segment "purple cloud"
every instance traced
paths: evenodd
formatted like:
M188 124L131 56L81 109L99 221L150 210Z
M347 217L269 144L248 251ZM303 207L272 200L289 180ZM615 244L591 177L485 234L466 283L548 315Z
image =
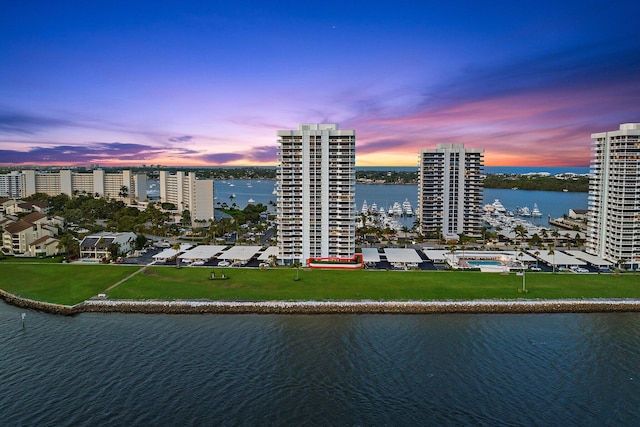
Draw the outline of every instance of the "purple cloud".
M186 156L195 154L195 151L187 149L171 150L140 144L113 142L109 143L103 142L93 142L83 146L60 145L51 147L38 147L32 148L27 151L9 150L0 150L0 164L88 164L102 162L108 162L116 159L120 162L137 162L145 160L150 160L168 155L177 155Z
M55 118L12 112L2 112L0 115L0 133L15 134L33 134L45 129L53 127L72 126L72 122Z
M175 137L174 137L167 139L171 142L187 142L192 140L193 138L192 136L186 135L185 136Z

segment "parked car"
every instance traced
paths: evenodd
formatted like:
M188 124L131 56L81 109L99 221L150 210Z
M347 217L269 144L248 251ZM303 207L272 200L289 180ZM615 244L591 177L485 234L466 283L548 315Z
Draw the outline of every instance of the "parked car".
M220 261L217 265L220 267L227 267L231 265L229 261Z
M541 271L543 270L539 267L533 266L528 268L532 271Z

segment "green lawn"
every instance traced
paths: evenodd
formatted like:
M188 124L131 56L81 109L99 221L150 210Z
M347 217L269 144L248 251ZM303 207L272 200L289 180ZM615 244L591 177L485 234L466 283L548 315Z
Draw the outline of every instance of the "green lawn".
M522 284L522 276L474 272L373 271L369 270L344 271L336 270L300 269L300 281L295 281L296 271L291 268L279 268L262 271L256 269L151 267L106 293L113 299L195 299L260 301L271 300L454 300L532 298L530 299L640 298L640 276L628 274L618 275L590 275L567 273L527 273L526 278L528 294L517 293ZM44 301L72 305L104 291L110 286L135 271L139 267L99 265L76 265L46 264L34 265L1 263L0 268L0 288L23 297ZM218 277L223 271L229 280L208 280L213 270Z
M67 305L74 305L102 292L108 287L136 271L137 267L105 265L38 264L16 263L17 264L0 263L0 288L17 296L42 301Z
M294 269L272 269L265 271L250 269L215 269L217 276L223 271L230 280L208 280L212 268L181 268L152 267L109 292L109 297L117 299L168 299L257 300L356 300L361 299L384 300L431 300L435 299L456 300L532 298L538 299L575 298L640 298L639 276L623 275L590 275L531 273L526 276L528 294L519 294L518 290L522 285L522 276L474 272L459 272L381 271L359 270L355 271L306 269L300 271L300 281L295 281L296 273Z

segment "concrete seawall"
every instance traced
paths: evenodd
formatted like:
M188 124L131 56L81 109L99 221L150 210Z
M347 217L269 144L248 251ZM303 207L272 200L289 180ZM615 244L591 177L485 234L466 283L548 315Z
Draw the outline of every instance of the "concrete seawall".
M0 298L13 305L61 315L73 315L90 312L115 313L205 314L424 314L447 313L584 313L607 312L640 312L640 300L622 299L560 300L486 300L464 301L288 301L249 302L245 301L190 301L186 300L168 301L149 300L145 301L119 300L88 300L74 306L59 305L21 298L0 290Z

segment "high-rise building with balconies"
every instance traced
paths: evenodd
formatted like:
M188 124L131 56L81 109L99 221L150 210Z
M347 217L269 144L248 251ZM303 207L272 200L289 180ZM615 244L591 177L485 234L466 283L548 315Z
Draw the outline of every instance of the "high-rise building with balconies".
M591 175L589 189L588 228L586 246L587 252L614 263L620 263L630 268L637 268L640 262L640 191L640 123L620 124L620 130L592 134Z
M23 170L20 174L21 180L20 197L27 197L36 193L42 193L54 196L61 194L65 194L71 197L75 195L93 195L110 199L116 199L130 201L143 201L147 200L146 175L142 174L134 174L129 170L107 173L101 169L96 169L90 172L80 172L68 169L52 171Z
M160 199L162 203L173 203L178 211L182 211L189 210L193 226L206 226L208 222L214 218L214 183L213 179L196 179L196 174L193 172L186 173L182 171L178 171L171 175L168 171L160 171L159 177Z
M484 149L465 149L463 144L438 144L435 149L426 149L419 152L418 203L418 217L422 234L442 237L448 240L457 240L461 234L468 236L476 236L480 234L483 197L483 188L482 173Z
M311 257L352 257L355 252L355 130L339 130L337 124L300 124L297 130L281 130L277 132L279 166L277 172L278 184L277 214L279 259L288 264L297 261L304 263Z

